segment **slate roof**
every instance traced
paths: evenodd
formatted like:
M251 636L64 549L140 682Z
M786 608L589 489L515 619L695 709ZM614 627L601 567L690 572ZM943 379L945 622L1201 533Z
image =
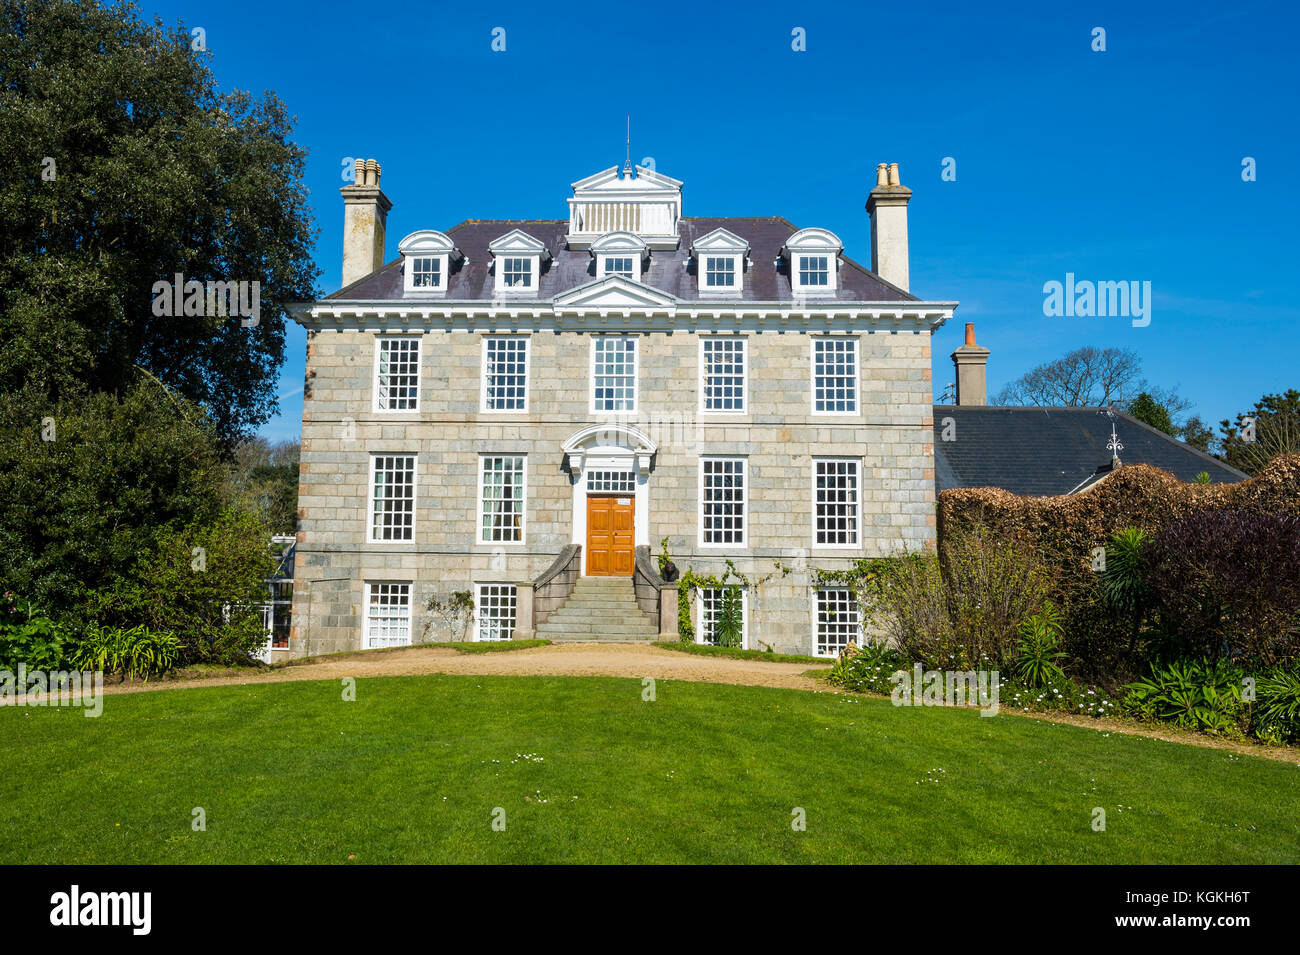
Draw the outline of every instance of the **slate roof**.
M1102 408L1056 408L935 405L933 410L936 491L952 488L997 487L1025 496L1061 495L1086 488L1110 473L1111 454L1107 449L1112 423L1123 447L1119 454L1122 465L1144 463L1164 470L1186 483L1205 471L1215 483L1232 483L1247 479L1247 475L1113 408L1113 420ZM955 440L943 442L944 418L953 418Z
M681 217L678 229L680 240L677 250L653 250L641 282L687 301L779 302L792 300L790 277L784 260L779 270L774 264L787 239L798 229L782 217ZM545 301L560 293L596 281L595 260L588 251L567 249L568 219L547 220L467 220L446 232L469 262L452 265L445 301L491 301L495 292L488 243L516 228L544 242L553 259L543 265L537 300ZM749 263L740 296L699 295L695 263L689 258L693 241L719 228L726 228L750 243ZM861 302L921 301L843 255L837 290L817 300ZM326 297L330 300L404 301L401 256L377 271Z

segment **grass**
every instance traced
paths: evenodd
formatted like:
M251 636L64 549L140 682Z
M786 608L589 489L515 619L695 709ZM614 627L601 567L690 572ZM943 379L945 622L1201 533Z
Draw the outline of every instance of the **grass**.
M1294 863L1300 861L1300 769L1291 764L1006 715L983 719L974 710L894 707L887 701L826 693L658 681L655 702L643 702L640 679L434 676L360 679L355 702L344 702L336 680L212 687L110 696L97 720L70 709L0 707L0 863L697 862ZM1106 831L1092 831L1094 806L1106 809ZM796 806L806 811L806 832L790 826ZM190 827L196 806L206 813L206 832ZM506 814L504 832L490 825L498 806Z
M804 655L780 654L769 651L752 650L679 641L657 641L652 644L660 648L698 655L784 663L814 663L829 666L835 663L833 659Z

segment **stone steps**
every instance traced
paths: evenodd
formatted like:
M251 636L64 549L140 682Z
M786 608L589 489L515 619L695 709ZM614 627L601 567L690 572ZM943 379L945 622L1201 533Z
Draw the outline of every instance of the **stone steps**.
M630 578L598 578L584 577L579 579L565 604L536 626L537 637L558 642L595 641L646 642L658 639L657 622L651 622L638 606Z

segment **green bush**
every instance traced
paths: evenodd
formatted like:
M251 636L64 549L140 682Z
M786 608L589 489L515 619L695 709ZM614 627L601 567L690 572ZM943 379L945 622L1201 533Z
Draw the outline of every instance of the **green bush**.
M1133 715L1218 735L1240 736L1246 733L1250 724L1250 713L1242 698L1243 672L1224 661L1185 660L1152 667L1150 677L1128 684L1123 702L1125 709Z
M178 530L165 528L157 534L153 547L137 562L132 582L98 602L97 621L126 629L142 623L149 631L174 634L181 644L180 664L211 663L246 666L265 643L266 635L259 607L267 598L265 581L274 569L265 530L255 516L227 510L211 523L194 524Z
M157 633L142 625L129 629L114 627L92 627L84 639L72 654L72 662L76 669L120 674L133 679L147 679L151 675L162 673L174 668L182 649L180 641L170 633Z
M1040 688L1064 679L1065 675L1058 661L1066 656L1059 648L1063 630L1060 612L1048 601L1041 610L1022 621L1018 629L1017 655L1015 669L1017 675L1029 688Z
M908 667L902 655L896 650L883 644L867 643L854 655L838 659L827 677L829 682L855 692L870 692L891 695L894 685L890 678L895 673Z
M41 613L26 599L6 590L0 598L0 667L15 672L19 663L25 664L29 670L61 670L66 653L68 634L60 624Z
M1052 581L1035 552L1016 541L1000 539L981 529L950 539L941 557L933 554L914 554L888 562L876 562L879 569L875 593L863 601L890 644L895 645L906 659L919 662L928 669L954 669L1009 668L1015 657L1020 623L1042 607L1050 592Z
M1254 727L1256 735L1268 742L1300 742L1300 664L1289 670L1279 668L1268 672L1257 681L1256 691L1257 695Z

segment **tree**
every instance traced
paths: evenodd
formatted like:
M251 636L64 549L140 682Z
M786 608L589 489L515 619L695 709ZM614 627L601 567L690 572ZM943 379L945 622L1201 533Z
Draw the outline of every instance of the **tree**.
M314 298L313 235L301 180L306 152L288 140L292 121L273 93L256 102L244 92L219 93L202 51L183 28L142 23L134 6L101 7L92 0L0 1L0 140L6 148L0 172L0 393L28 389L54 402L96 391L123 393L134 387L138 365L205 410L228 445L273 414L278 367L283 360L285 303ZM166 317L154 315L155 282L173 282L178 272L186 280L260 283L258 323L246 328L238 319L199 315Z
M53 614L83 622L87 594L112 589L129 574L139 554L150 546L158 527L213 519L219 509L219 493L223 470L219 441L210 422L191 404L142 374L135 385L120 397L102 393L65 397L55 403L32 391L0 396L0 544L0 578Z
M241 442L234 450L232 467L223 487L223 499L228 506L255 516L274 534L291 534L295 532L299 471L300 446L296 441L287 441L273 445L264 438L256 437Z
M1143 391L1129 405L1127 411L1130 416L1168 435L1176 436L1176 430L1167 409L1161 404L1148 392Z
M1006 386L994 399L994 404L1060 407L1128 407L1145 392L1154 403L1164 407L1172 422L1188 410L1192 404L1178 394L1176 389L1153 386L1143 377L1141 358L1131 350L1111 347L1103 349L1087 346L1070 352L1062 358L1037 366Z
M1186 444L1203 452L1210 453L1214 438L1214 434L1210 427L1205 424L1199 416L1192 416L1186 420L1178 431L1178 435Z
M1286 453L1300 453L1300 391L1291 388L1283 394L1264 394L1249 412L1239 414L1232 420L1225 419L1220 422L1222 458L1230 465L1252 476L1258 474L1273 457Z
M1036 367L1005 387L995 399L995 404L1073 407L1099 407L1128 404L1142 390L1145 383L1141 377L1141 359L1133 352L1126 349L1109 348L1101 349L1089 346L1074 350L1062 358Z

